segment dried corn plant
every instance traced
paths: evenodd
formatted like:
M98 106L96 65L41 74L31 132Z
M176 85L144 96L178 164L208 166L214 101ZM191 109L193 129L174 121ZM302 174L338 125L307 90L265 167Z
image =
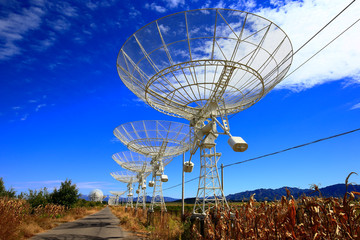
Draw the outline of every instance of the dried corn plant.
M296 200L292 197L290 191L287 189L287 197L283 196L281 201L273 202L265 202L257 203L253 195L248 202L238 207L234 207L226 212L214 209L205 217L204 221L203 234L200 234L201 230L194 224L191 230L192 238L197 239L303 239L327 239L331 240L336 239L360 239L360 205L357 196L360 196L360 192L348 192L348 181L350 176L356 173L350 173L346 180L346 193L342 199L336 198L309 197L304 196ZM316 186L315 190L319 191Z

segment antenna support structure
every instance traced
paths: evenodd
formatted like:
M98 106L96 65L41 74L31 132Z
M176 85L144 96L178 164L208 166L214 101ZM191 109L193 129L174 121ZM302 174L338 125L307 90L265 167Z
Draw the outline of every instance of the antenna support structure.
M191 161L197 151L200 150L200 173L197 194L193 214L205 215L212 207L228 207L219 179L217 167L221 154L216 151L216 138L221 134L229 136L228 143L234 152L244 152L248 147L247 143L240 137L231 136L230 132L228 116L242 111L252 106L264 97L285 77L292 63L293 51L290 39L282 29L270 20L255 14L238 10L215 8L208 8L179 12L158 19L144 26L129 37L120 49L117 60L117 70L122 81L135 95L155 109L165 114L189 120L193 135L190 142L190 159L183 165L183 171L191 172L194 165ZM217 128L221 129L220 133Z
M152 179L149 183L149 187L153 187L153 194L150 206L148 211L153 212L156 207L159 207L161 211L167 211L162 190L162 184L168 181L168 176L164 174L164 167L172 161L175 156L187 151L190 147L190 137L191 128L186 124L168 121L158 120L146 120L122 124L114 129L114 134L124 145L128 147L131 151L117 153L113 155L113 159L124 168L138 173L139 188L136 190L139 195L136 207L142 203L145 210L145 201L146 177L152 172Z
M133 184L137 182L136 175L135 173L128 171L124 171L126 172L113 172L109 174L115 179L121 182L126 183L127 183L127 192L126 190L127 195L126 208L133 208Z

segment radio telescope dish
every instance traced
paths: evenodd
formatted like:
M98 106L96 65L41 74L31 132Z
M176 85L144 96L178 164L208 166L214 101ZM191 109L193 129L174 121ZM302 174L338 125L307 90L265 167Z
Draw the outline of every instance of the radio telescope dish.
M119 197L127 192L128 191L108 191L114 196L109 196L108 203L110 205L118 205L119 203Z
M149 182L149 187L154 187L153 196L152 201L150 205L150 211L154 211L154 206L159 205L162 211L166 211L165 203L163 199L162 188L162 182L168 180L167 176L163 174L164 172L164 167L172 161L173 157L160 157L162 156L147 157L141 154L129 151L119 152L120 153L113 154L112 158L122 167L125 169L136 172L140 172L144 167L144 171L148 173L152 171L152 181Z
M126 193L126 191L110 191L109 190L110 194L117 196L120 196Z
M138 182L137 175L136 173L128 171L125 171L121 172L114 172L110 173L111 176L117 180L124 183L127 183L127 190L128 194L127 195L127 199L126 208L129 207L133 208L133 184L137 182Z
M261 99L283 79L291 66L293 51L290 40L284 31L274 23L267 19L251 13L228 9L198 9L173 14L154 21L146 25L129 37L121 48L117 60L117 67L118 73L125 85L141 99L155 109L169 115L189 120L194 132L195 137L192 143L190 161L183 167L187 171L192 168L191 158L199 147L201 165L199 185L193 212L195 214L203 214L210 208L216 206L228 207L224 194L220 186L217 168L217 163L221 155L215 148L215 141L219 134L217 125L224 131L220 133L230 136L228 143L234 151L241 152L245 151L249 145L240 137L232 137L228 122L228 115L242 111L253 105Z
M99 189L95 189L90 192L88 198L89 196L90 201L99 202L100 202L104 199L104 195L102 191Z
M135 152L129 151L123 151L125 152L121 152L113 154L112 157L119 165L125 169L135 172L140 172L143 167L145 162L145 172L151 172L153 171L152 162L153 158L145 156L141 154ZM167 157L163 157L162 160L164 166L168 165L172 160L173 159L172 155Z
M136 192L138 195L136 206L137 209L142 203L143 209L147 208L146 207L146 180L147 176L151 173L152 169L151 165L149 160L148 162L146 157L140 154L131 152L129 151L125 151L127 152L121 152L113 155L113 159L120 165L124 168L126 169L137 173L136 176L138 184L138 190L137 188Z
M162 157L171 156L175 156L181 154L189 149L190 138L189 137L190 127L186 124L175 122L159 120L146 120L142 121L136 121L123 124L115 128L114 135L129 149L135 152L148 156L157 156L162 148L165 151L161 153ZM161 146L166 142L166 148Z
M113 159L119 163L123 168L135 171L142 166L146 166L146 170L150 163L152 174L152 181L148 182L150 187L154 187L152 200L150 206L150 211L154 211L154 206L159 206L162 211L166 211L165 201L164 200L162 190L162 182L168 182L168 177L164 173L164 167L169 163L170 163L174 156L181 154L188 150L190 146L190 134L191 134L189 125L174 122L155 120L150 120L146 121L140 121L123 124L118 127L114 130L114 135L130 149L137 152L137 154L133 152L125 152L114 154ZM145 165L138 165L137 162L141 162Z
M154 108L166 114L191 120L195 118L208 117L212 114L218 116L239 112L251 106L261 99L283 79L289 69L292 62L292 46L290 40L283 30L271 21L257 15L237 10L225 9L201 9L181 12L161 18L146 25L129 37L123 45L118 55L117 62L118 73L124 84L140 98ZM217 107L209 107L210 102L217 102Z

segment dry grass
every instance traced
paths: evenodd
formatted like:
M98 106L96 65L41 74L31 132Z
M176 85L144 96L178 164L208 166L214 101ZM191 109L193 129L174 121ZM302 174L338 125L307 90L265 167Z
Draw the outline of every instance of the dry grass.
M213 209L206 217L204 223L204 232L202 235L197 227L192 227L192 238L195 239L315 239L313 240L322 239L338 240L349 239L360 239L360 205L358 200L356 200L356 195L360 196L360 193L356 192L346 193L342 199L336 198L308 197L304 196L297 200L292 197L290 191L288 191L287 197L283 197L281 201L269 203L265 202L260 203L256 203L253 196L249 202L238 207L233 207L230 211L222 212L218 209ZM351 173L346 180L346 186L348 186L348 179Z
M122 206L111 206L112 212L119 218L120 224L125 230L130 231L140 238L153 239L179 239L184 230L183 225L180 218L167 213L154 212L153 215L148 214L147 209L145 212L141 209L136 210L128 208L127 210Z
M3 240L8 239L6 240L16 239L19 232L18 227L23 221L28 214L29 206L26 201L22 200L15 199L11 199L4 197L6 198L0 198L0 239Z
M287 197L283 196L281 201L271 202L256 202L253 195L248 202L237 204L233 204L230 210L224 211L220 211L220 209L212 209L202 223L198 221L191 223L188 215L186 222L182 223L177 215L177 206L173 204L173 211L176 215L166 214L162 214L155 212L150 224L147 220L147 216L142 213L142 211L135 212L131 209L126 213L124 207L111 207L114 214L119 217L121 224L125 229L136 232L143 232L143 237L149 239L199 239L203 240L248 239L311 239L315 240L326 239L331 240L356 239L360 239L360 209L359 192L348 192L348 180L352 173L346 178L346 192L343 198L323 198L316 185L313 190L318 191L320 197L310 197L304 196L296 200L291 196L291 192L287 190Z
M0 240L25 239L29 238L38 233L45 231L65 222L70 222L101 210L101 207L96 207L88 208L82 207L67 209L63 206L48 204L45 206L39 206L31 211L30 205L24 200L4 198L0 198Z

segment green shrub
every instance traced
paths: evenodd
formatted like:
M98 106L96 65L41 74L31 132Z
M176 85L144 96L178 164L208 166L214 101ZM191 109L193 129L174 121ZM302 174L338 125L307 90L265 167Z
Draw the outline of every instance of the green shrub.
M0 177L0 197L5 197L14 198L16 193L14 189L13 188L6 190L3 179L4 178Z
M76 184L72 184L70 180L65 180L65 182L62 182L60 187L58 191L55 187L53 194L52 192L50 197L52 203L65 206L68 207L74 207L77 202L78 202L79 192L78 187L77 189Z

